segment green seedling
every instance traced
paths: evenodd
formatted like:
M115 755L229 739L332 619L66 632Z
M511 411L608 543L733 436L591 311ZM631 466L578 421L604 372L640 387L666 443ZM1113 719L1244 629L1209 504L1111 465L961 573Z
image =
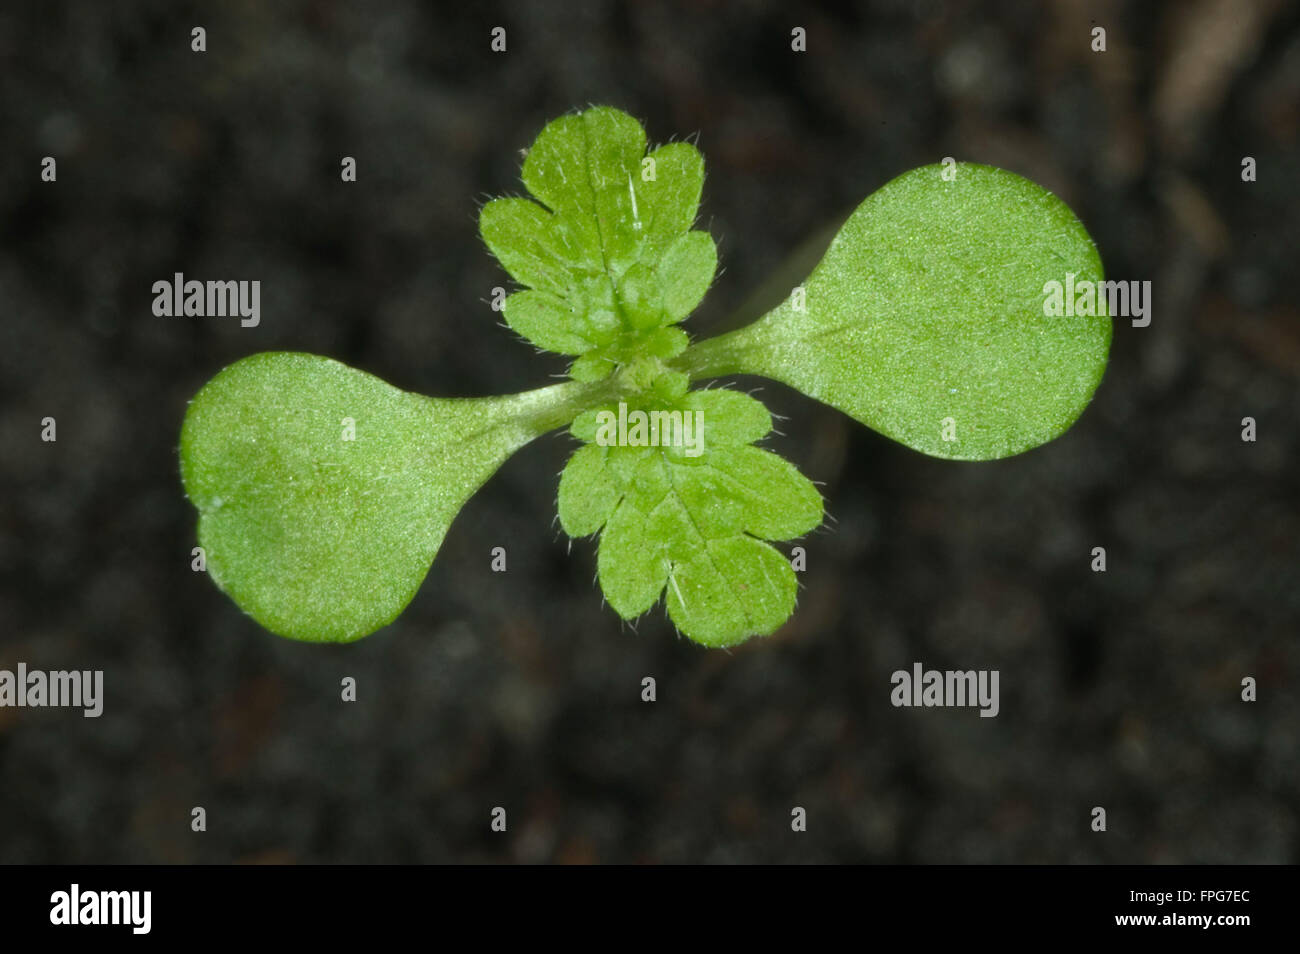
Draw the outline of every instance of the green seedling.
M1025 178L996 168L952 162L910 170L867 198L843 225L816 268L781 304L744 328L693 344L681 326L713 283L718 258L712 236L695 228L704 175L703 160L693 145L677 142L648 151L643 127L621 111L599 106L549 123L526 154L521 178L531 198L501 198L483 206L479 227L489 249L519 287L502 305L508 326L538 348L572 357L568 381L520 394L482 399L431 398L408 393L328 358L298 353L257 353L219 372L190 403L179 442L183 486L200 513L198 534L212 579L250 615L274 634L314 642L352 642L392 622L415 596L457 512L507 458L539 435L566 426L580 442L558 481L558 519L570 537L598 536L598 580L609 606L630 621L662 600L679 631L706 646L728 646L778 629L794 611L798 581L788 559L772 543L795 539L821 525L824 502L813 484L785 459L760 446L773 427L768 409L748 394L699 382L742 373L777 379L918 452L974 462L1018 454L1060 436L1088 405L1106 367L1111 334L1108 317L1046 317L1043 287L1072 273L1079 282L1103 278L1099 255L1083 226L1060 200Z

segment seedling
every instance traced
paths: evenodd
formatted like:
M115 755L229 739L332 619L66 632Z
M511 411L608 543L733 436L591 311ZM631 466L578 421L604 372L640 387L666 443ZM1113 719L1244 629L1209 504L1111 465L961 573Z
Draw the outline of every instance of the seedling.
M261 625L282 636L316 642L352 642L393 621L413 598L458 510L507 458L537 436L566 426L580 442L558 481L558 515L567 535L598 536L597 573L606 601L623 619L635 619L663 599L675 627L696 642L720 648L775 631L795 609L797 577L777 543L816 529L824 517L821 494L792 464L759 445L773 428L769 411L748 393L698 383L739 373L775 378L924 454L959 460L990 460L1020 453L1062 435L1086 407L1106 367L1111 331L1108 317L1046 317L1042 290L1050 280L1101 281L1102 263L1085 229L1061 200L1024 178L993 167L948 162L906 172L866 199L843 225L815 270L782 303L745 328L693 344L681 326L713 282L717 260L712 237L694 229L705 171L699 151L682 141L647 151L644 129L621 111L599 106L547 124L525 157L521 178L532 198L498 198L482 207L479 228L488 247L519 287L502 307L507 325L538 348L573 357L568 381L525 393L481 399L431 398L408 393L328 358L298 353L257 353L221 371L190 403L179 442L183 485L200 514L198 533L212 579Z

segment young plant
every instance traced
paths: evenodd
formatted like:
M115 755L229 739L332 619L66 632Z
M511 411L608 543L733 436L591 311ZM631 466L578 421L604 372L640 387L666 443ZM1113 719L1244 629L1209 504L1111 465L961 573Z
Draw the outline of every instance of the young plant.
M694 229L705 171L699 151L680 141L648 151L642 126L621 111L600 106L547 124L527 153L521 178L532 198L501 198L484 205L479 222L486 245L521 288L503 302L508 326L538 348L573 357L568 381L524 393L478 400L412 395L328 358L298 353L257 353L219 372L188 406L179 445L183 483L200 516L198 534L214 582L264 627L285 637L316 642L355 641L392 621L413 598L459 509L510 455L541 434L566 425L580 442L559 479L557 513L567 535L599 537L596 563L604 598L623 619L634 619L663 599L678 630L706 646L728 646L778 629L795 608L797 576L773 542L795 539L822 523L822 496L789 462L758 445L773 427L767 408L748 394L720 387L692 388L702 380L741 373L775 378L921 453L959 460L988 460L1020 453L1061 435L1087 406L1107 364L1110 319L1045 317L1043 286L1072 272L1078 282L1103 278L1097 250L1074 214L1052 194L1013 173L981 165L949 163L915 169L888 183L857 207L808 278L781 304L745 328L693 344L681 325L714 281L717 251L709 233Z

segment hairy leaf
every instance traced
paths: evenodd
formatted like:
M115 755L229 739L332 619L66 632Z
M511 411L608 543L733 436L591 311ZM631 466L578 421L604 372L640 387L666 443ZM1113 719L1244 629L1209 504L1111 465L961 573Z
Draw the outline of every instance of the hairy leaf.
M1047 282L1100 282L1103 266L1084 227L1058 198L1028 180L997 168L961 163L949 182L941 166L925 166L896 178L863 202L841 229L820 264L790 298L751 326L696 346L677 363L697 374L756 373L777 379L839 409L879 432L932 456L972 460L992 459L1017 454L1061 435L1085 409L1106 368L1112 327L1109 317L1045 316Z
M815 487L784 459L751 444L769 432L772 418L760 402L737 392L717 388L664 399L610 405L579 415L571 430L587 443L574 454L561 477L559 500L560 524L573 537L601 531L597 573L607 601L622 617L632 619L651 608L667 587L666 605L671 619L689 638L708 646L725 646L774 631L792 613L798 584L787 559L764 540L788 540L815 528L822 520L822 500ZM637 411L697 414L690 425L702 439L693 455L690 440L669 443L660 424L658 447L611 443L628 435L609 430L620 414L630 423Z
M667 359L680 353L688 344L684 333L666 327L686 317L699 303L717 271L716 247L708 233L690 230L697 213L703 179L703 161L694 146L677 142L646 153L646 135L635 119L613 108L598 107L548 123L527 154L521 178L535 199L503 198L486 203L480 215L480 230L489 248L514 279L529 289L507 297L502 311L510 327L543 350L578 356L571 375L580 381L596 381L641 354Z

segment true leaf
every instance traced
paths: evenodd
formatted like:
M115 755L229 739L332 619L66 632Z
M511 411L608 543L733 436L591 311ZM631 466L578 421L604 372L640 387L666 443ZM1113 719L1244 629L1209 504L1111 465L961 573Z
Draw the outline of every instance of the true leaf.
M703 179L703 163L696 148L686 143L673 143L646 154L646 134L633 117L612 108L598 107L548 123L527 153L522 172L523 182L535 199L503 198L486 203L480 215L480 230L490 250L516 281L529 288L507 297L503 310L508 325L540 348L579 357L570 372L576 380L593 381L607 376L623 363L645 353L667 360L687 347L686 334L666 327L688 316L707 291L716 270L716 247L707 232L689 231L697 213Z
M503 311L508 323L512 328L542 349L562 354L581 355L595 346L593 339L600 333L574 311L571 304L559 296L549 292L528 290L511 295L504 302Z
M718 647L731 645L752 635L767 635L787 620L793 610L797 588L796 576L787 560L771 546L750 536L732 535L707 541L691 550L687 559L674 567L666 597L669 616L682 631L704 645Z
M557 508L563 530L572 537L588 536L599 531L621 499L622 494L618 482L607 466L606 457L609 449L591 443L578 449L573 455L562 473L558 493Z
M656 277L662 289L663 306L670 321L677 321L689 315L699 304L711 284L717 265L716 247L707 232L691 231L683 234L667 248L659 264Z
M647 611L667 589L666 606L673 621L690 639L708 646L725 646L774 631L792 612L798 583L788 561L765 540L788 540L816 527L822 520L822 500L815 487L786 460L751 444L770 431L771 416L759 401L734 391L713 389L655 400L644 397L623 412L692 412L694 432L702 439L696 456L687 446L603 446L596 442L618 411L613 404L586 412L573 421L572 433L590 442L576 451L561 476L559 500L560 523L571 536L600 532L597 575L609 606L625 618L631 619Z
M601 538L597 559L599 580L607 602L623 618L632 619L649 610L658 600L668 579L670 564L665 545L650 522L649 515L639 509L634 501L620 500L609 519Z

